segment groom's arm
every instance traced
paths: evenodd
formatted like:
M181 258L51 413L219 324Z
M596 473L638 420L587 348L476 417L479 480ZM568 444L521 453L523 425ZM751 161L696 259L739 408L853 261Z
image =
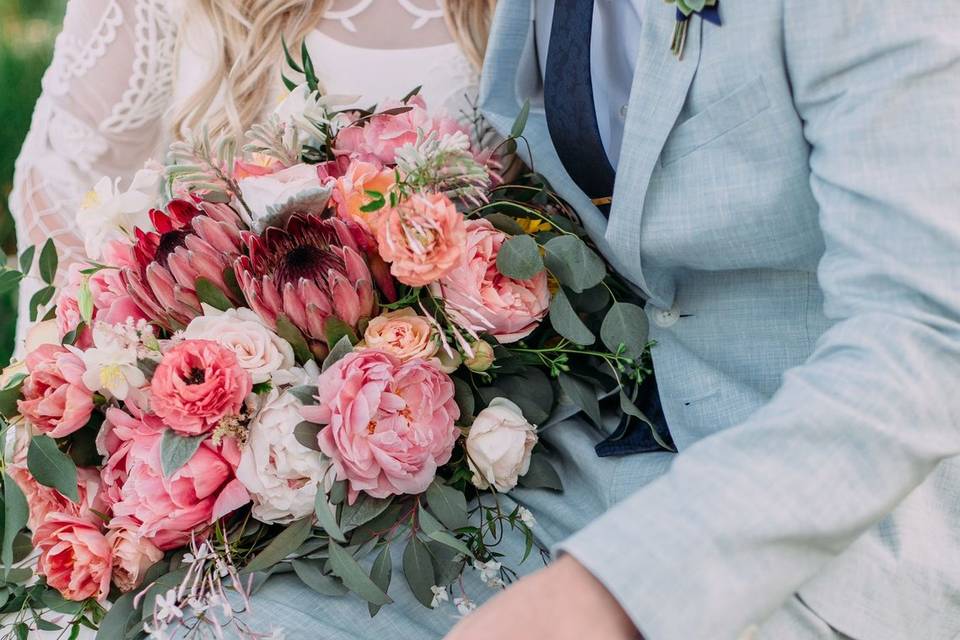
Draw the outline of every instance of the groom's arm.
M561 549L591 571L649 639L732 638L770 613L916 488L941 460L960 453L960 402L956 390L960 374L960 39L960 7L947 0L918 3L784 0L785 61L811 150L812 189L818 201L826 249L818 271L828 316L836 321L805 364L787 372L775 397L745 422L698 443L678 456L671 471L562 544ZM564 616L562 602L542 603L525 590L527 618ZM572 599L579 590L597 592L588 579L566 578ZM568 615L564 628L589 630L592 620ZM522 632L524 638L542 638L535 624ZM503 608L512 596L510 590L490 605Z

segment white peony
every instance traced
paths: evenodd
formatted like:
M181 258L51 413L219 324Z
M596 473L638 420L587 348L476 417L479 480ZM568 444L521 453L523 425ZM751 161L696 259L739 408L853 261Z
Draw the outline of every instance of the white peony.
M113 180L107 177L102 178L84 198L76 215L77 226L83 239L87 258L95 260L101 259L102 249L109 241L126 238L131 235L135 227L146 229L151 228L148 213L157 200L161 177L160 172L149 168L144 168L136 173L126 192L119 189L119 179Z
M231 309L223 311L204 305L204 315L193 319L183 332L182 337L186 339L199 339L215 341L234 352L240 366L250 374L254 385L268 381L275 372L293 367L295 363L293 350L291 345L271 331L252 310L245 308Z
M515 487L519 477L525 474L529 468L532 450L538 439L535 426L530 424L523 416L521 409L514 403L504 398L496 398L478 414L467 435L466 446L469 467L473 473L472 483L482 490L493 486L498 492L507 492Z
M245 202L251 210L254 230L260 232L269 225L280 226L286 213L295 210L308 210L321 211L329 200L333 187L320 181L315 165L297 164L270 174L242 178L238 183Z
M294 435L295 427L303 421L299 411L302 403L290 393L272 390L263 406L250 425L248 439L242 452L236 475L249 492L253 503L252 514L258 520L269 523L288 523L313 513L318 488L332 478L330 461L322 454L299 444Z

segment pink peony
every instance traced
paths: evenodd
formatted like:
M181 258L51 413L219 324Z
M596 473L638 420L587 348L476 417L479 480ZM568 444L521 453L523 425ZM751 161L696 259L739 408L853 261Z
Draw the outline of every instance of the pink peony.
M246 397L252 391L252 381L249 373L240 366L233 351L209 340L187 340L167 351L160 363L151 382L152 409L170 428L187 435L197 435L214 429L222 418L238 414Z
M106 417L97 438L97 451L107 459L100 471L102 496L108 508L121 499L122 487L127 477L127 456L135 441L162 434L166 427L162 420L154 415L145 413L133 403L127 402L125 411L116 407L107 408Z
M123 592L128 592L139 586L143 579L146 571L154 564L163 558L163 552L147 539L140 536L137 532L139 525L133 518L128 517L114 518L108 526L106 537L111 547L113 554L112 576L114 584Z
M382 169L380 164L357 161L350 163L344 175L336 180L332 196L339 217L356 222L369 233L374 234L385 209L365 213L361 208L374 200L366 191L375 191L387 198L389 190L395 185L394 171Z
M435 282L457 266L461 259L466 241L466 227L464 217L447 197L441 194L416 194L383 214L377 229L378 250L384 261L390 264L390 272L398 281L411 286L422 286Z
M362 350L346 355L318 378L318 404L302 408L301 413L307 420L327 426L319 432L319 448L332 460L338 479L348 480L351 504L360 490L378 498L399 494L415 494L425 491L435 475L438 467L448 462L459 432L454 423L459 417L452 380L432 363L418 359L403 363L392 355L375 350Z
M62 346L45 344L28 354L26 360L28 375L22 387L23 399L18 401L18 409L21 415L39 431L56 438L64 437L83 427L89 419L93 410L93 393L81 382L85 369L81 359Z
M93 597L102 602L106 599L110 586L112 559L112 548L96 523L67 514L50 514L34 534L33 542L40 552L36 572L46 577L47 584L57 590L66 599L78 601Z
M348 126L338 133L335 145L335 154L346 155L352 159L391 165L395 164L396 150L403 145L416 143L419 137L435 133L440 137L460 131L469 136L469 130L456 120L444 115L432 115L426 110L424 102L420 96L416 96L405 104L401 103L383 105L382 111L406 109L401 113L376 115L368 120L363 126Z
M96 513L106 513L109 509L100 491L100 479L96 470L89 468L78 468L78 487L79 503L75 503L55 489L39 484L24 464L18 463L7 466L7 472L25 495L29 510L27 526L32 531L36 531L50 513L58 513L72 516L98 524L102 521Z
M445 309L459 325L475 333L486 333L496 338L501 343L511 343L526 337L537 327L548 311L550 298L546 272L542 272L530 280L518 280L501 275L496 265L497 254L508 236L495 228L486 220L467 221L467 238L465 259L453 270L440 280L433 292L444 300Z

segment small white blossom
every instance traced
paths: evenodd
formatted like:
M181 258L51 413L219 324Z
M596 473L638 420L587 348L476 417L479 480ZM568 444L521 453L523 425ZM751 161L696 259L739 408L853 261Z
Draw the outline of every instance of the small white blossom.
M177 593L175 589L169 589L165 595L158 594L156 597L156 605L157 611L156 618L162 620L181 619L183 614L177 603Z
M477 608L477 604L465 596L463 597L454 598L454 604L460 614L464 616L467 615Z
M96 323L93 329L93 338L94 346L84 351L77 349L72 349L82 360L86 369L82 377L83 384L92 391L105 391L118 400L125 400L132 389L138 389L146 384L146 377L137 364L137 341L130 342L122 328L118 331L104 323Z
M431 603L431 608L437 608L442 603L449 601L449 596L446 588L440 586L434 585L431 589L433 596Z
M76 216L77 227L84 241L87 258L95 260L100 259L103 247L110 241L124 238L133 233L135 227L150 228L148 212L159 194L161 172L146 168L137 172L127 190L121 191L118 180L113 180L104 176L84 198Z
M494 588L499 588L505 586L500 575L501 569L501 563L495 560L491 560L486 562L474 561L473 567L480 572L480 578L483 583L489 587Z
M527 526L528 528L533 529L536 525L536 520L534 516L530 510L524 507L520 507L518 512L518 516L521 522Z

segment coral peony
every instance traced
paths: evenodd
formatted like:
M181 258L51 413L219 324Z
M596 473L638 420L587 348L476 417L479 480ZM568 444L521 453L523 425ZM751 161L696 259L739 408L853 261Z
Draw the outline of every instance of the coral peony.
M372 202L373 198L366 192L371 191L379 193L386 198L389 191L395 184L394 171L381 168L379 164L357 161L350 163L344 175L336 180L333 192L333 198L338 216L346 220L353 220L369 233L374 234L384 211L383 208L370 212L366 212L361 209Z
M252 390L251 375L241 367L233 351L211 340L185 340L167 352L156 369L150 386L151 396L151 409L177 432L188 435L197 435L212 430L224 417L238 415L246 397Z
M7 472L20 488L26 498L29 511L27 526L32 531L36 531L50 513L61 513L99 524L102 519L93 512L106 513L109 509L100 490L100 476L94 468L77 468L79 503L75 503L55 489L40 485L28 470L25 464L18 463L7 466Z
M28 354L26 363L29 374L22 387L23 399L18 401L18 410L37 430L56 438L64 437L83 427L89 419L94 408L92 393L83 383L84 366L80 358L62 346L45 344Z
M112 557L111 547L98 525L72 515L62 514L50 514L34 533L33 542L40 552L37 568L39 574L45 576L47 584L69 600L80 601L91 597L103 602L108 595L111 577Z
M318 405L304 407L300 412L307 420L327 426L320 431L318 438L320 448L333 462L338 478L348 480L351 503L360 490L379 499L394 494L416 494L424 491L433 479L439 466L449 461L458 433L455 422L459 417L452 380L432 363L420 359L404 363L386 352L360 349L338 361L318 378Z

